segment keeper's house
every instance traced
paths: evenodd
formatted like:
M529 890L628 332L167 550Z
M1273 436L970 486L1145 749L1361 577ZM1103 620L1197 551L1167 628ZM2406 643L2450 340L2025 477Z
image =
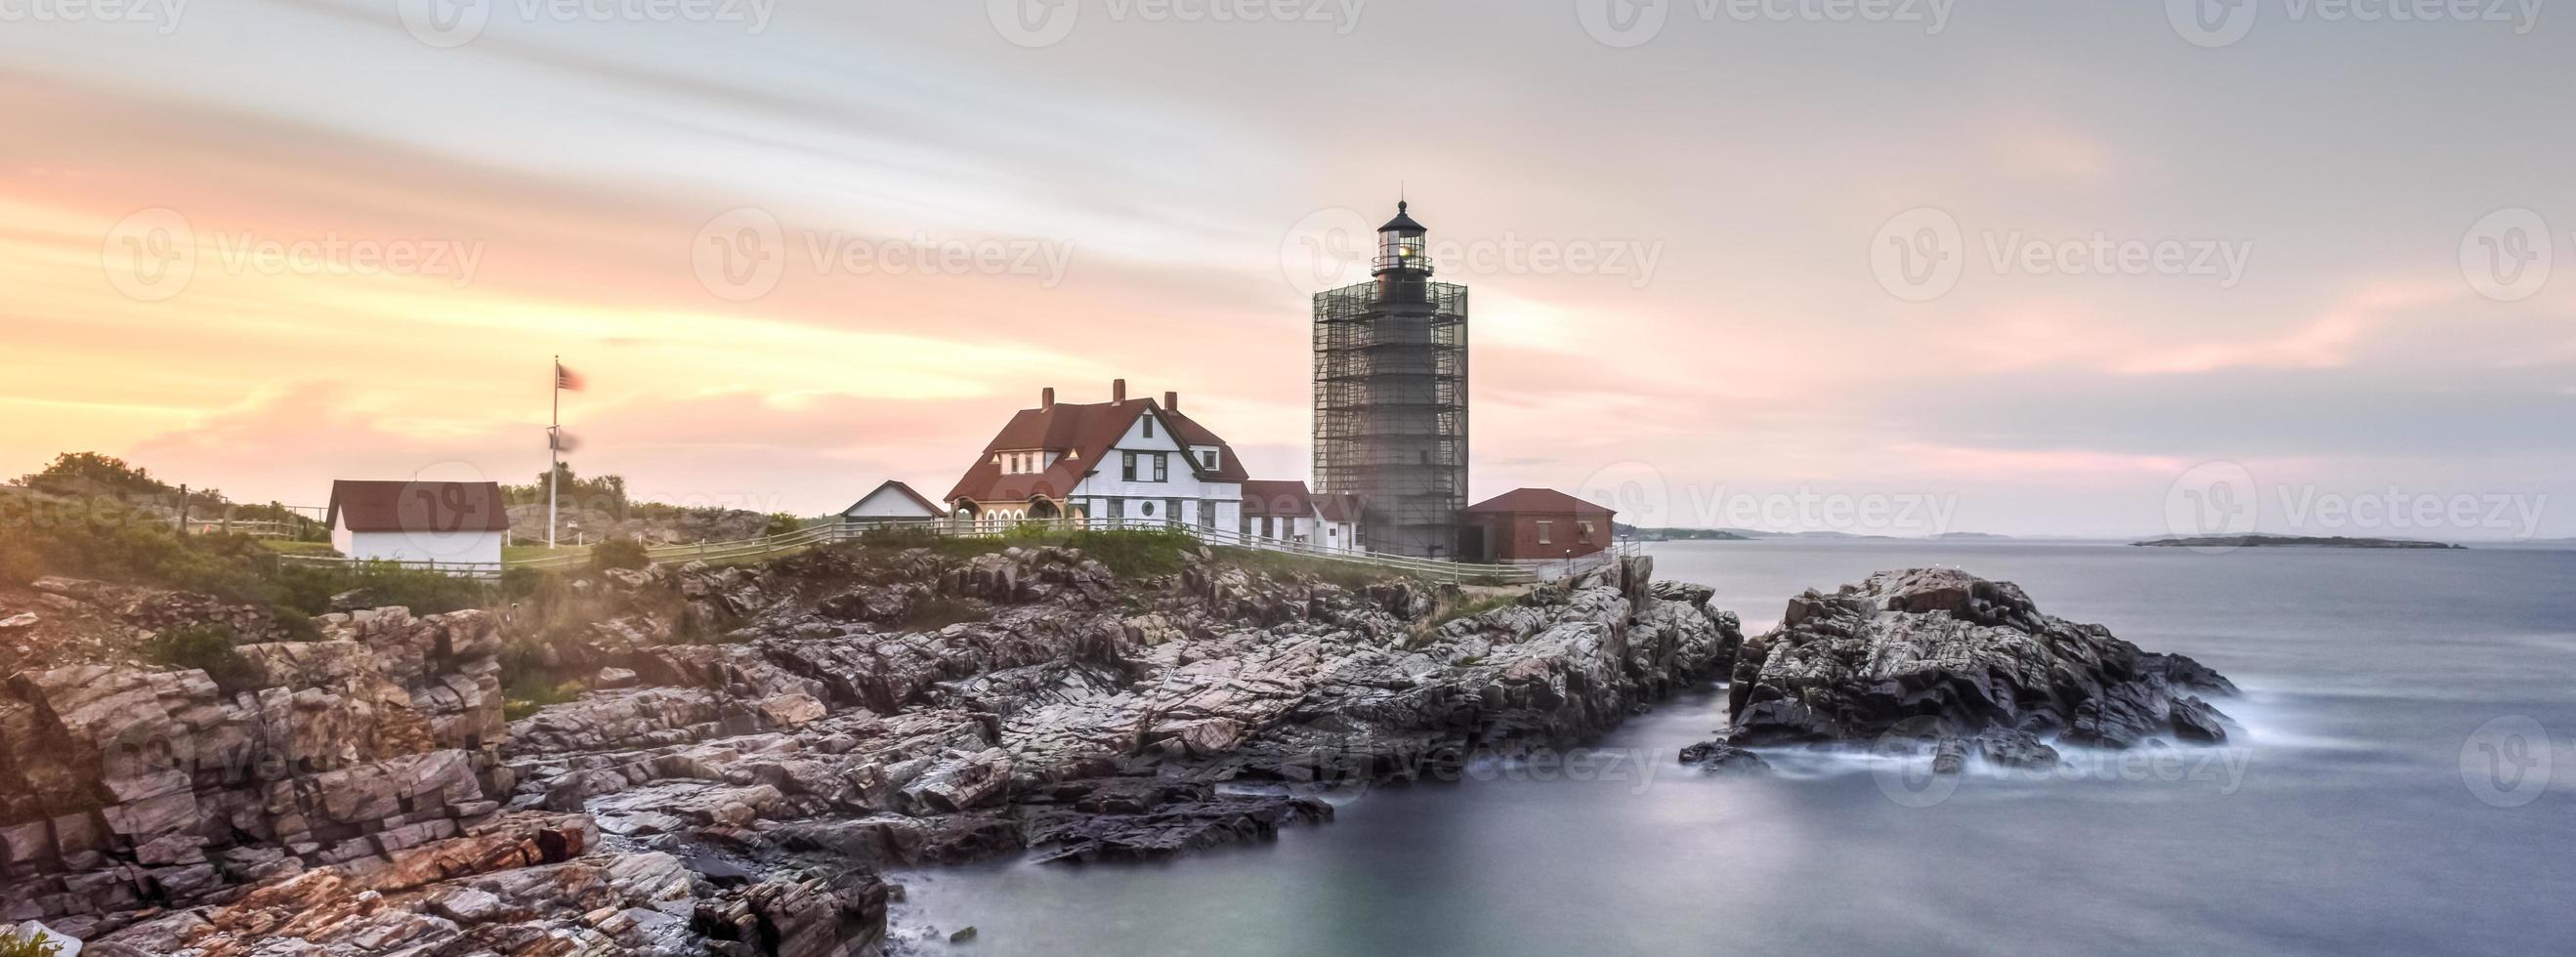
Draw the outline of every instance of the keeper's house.
M348 558L416 563L499 565L509 532L509 518L500 486L492 482L382 481L335 480L326 517L333 547Z
M1076 518L1123 527L1190 526L1211 529L1239 528L1246 471L1226 442L1179 411L1179 395L1166 391L1162 401L1127 397L1125 379L1113 381L1110 402L1089 404L1058 403L1053 388L1043 389L1038 407L1017 411L944 498L959 521L992 528L1037 519Z
M1559 491L1536 488L1520 488L1469 507L1465 513L1470 561L1530 564L1579 558L1605 550L1612 544L1614 510Z

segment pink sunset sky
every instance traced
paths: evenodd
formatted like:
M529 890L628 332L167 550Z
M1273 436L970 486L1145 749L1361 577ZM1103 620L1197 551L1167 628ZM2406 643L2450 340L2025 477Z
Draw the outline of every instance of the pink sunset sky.
M2576 535L2576 444L2576 178L2568 177L2570 23L2301 21L2272 6L2241 40L2198 43L2157 4L1963 5L1932 23L1703 16L1697 4L1626 4L1661 17L1603 32L1599 2L1342 2L1277 21L1191 15L1245 4L1038 3L913 2L726 2L674 17L645 2L170 0L119 18L0 17L0 476L33 471L59 451L100 450L239 499L320 505L333 478L531 477L544 468L550 355L589 378L563 410L582 474L621 473L642 498L811 514L838 510L888 476L940 495L1005 419L1051 385L1068 401L1173 391L1266 477L1307 476L1309 293L1403 192L1442 249L1441 277L1474 289L1474 495L1530 484L1619 495L1647 523L1872 533L2161 534L2177 484L2219 462L2257 478L2264 530L2471 539ZM2511 501L2529 521L2329 525L2301 505L2318 497ZM1850 523L1757 506L1803 495L1933 500L1939 524Z

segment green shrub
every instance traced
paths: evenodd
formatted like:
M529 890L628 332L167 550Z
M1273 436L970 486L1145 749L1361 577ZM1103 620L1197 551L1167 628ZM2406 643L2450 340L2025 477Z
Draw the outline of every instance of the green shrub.
M639 540L625 536L604 540L592 550L590 557L593 570L626 569L640 569L652 564L645 545Z
M59 954L62 945L47 934L38 933L31 937L22 937L16 929L0 929L0 957L54 957Z
M248 536L220 534L182 535L160 517L127 508L105 498L73 500L24 492L0 496L0 570L13 585L47 573L208 593L231 602L266 603L276 598L272 575L280 563L276 554Z
M206 623L169 628L155 635L140 649L146 659L164 667L203 670L222 689L229 692L253 686L257 676L254 668L235 648L233 631L221 624Z
M353 564L321 565L287 564L278 571L275 584L277 602L284 607L312 616L327 612L333 596L353 590L364 590L371 605L401 605L418 615L430 615L489 605L494 595L493 586L482 580L383 562L365 562Z

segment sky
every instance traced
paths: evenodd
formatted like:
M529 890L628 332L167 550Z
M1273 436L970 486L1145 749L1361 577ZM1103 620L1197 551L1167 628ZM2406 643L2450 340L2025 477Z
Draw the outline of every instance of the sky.
M99 450L240 500L320 505L333 478L529 478L543 471L552 355L589 380L562 402L580 473L621 473L641 498L809 514L836 511L890 476L939 496L1008 417L1050 386L1069 402L1172 391L1265 477L1307 476L1310 294L1365 274L1352 260L1401 195L1429 228L1441 278L1471 287L1473 495L1544 485L1608 501L1643 524L1912 535L1953 532L2122 536L2248 530L2471 540L2576 536L2576 100L2576 17L2537 0L2455 6L2406 0L2183 0L2110 4L1796 0L991 0L0 0L0 476L31 472L60 451Z

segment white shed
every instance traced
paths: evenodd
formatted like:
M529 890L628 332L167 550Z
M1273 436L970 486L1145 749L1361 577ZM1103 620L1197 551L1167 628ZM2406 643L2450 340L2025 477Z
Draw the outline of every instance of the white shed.
M889 479L840 514L844 525L858 527L931 522L946 517L947 510L919 493L905 482Z
M493 566L485 571L497 571L510 528L505 499L496 482L382 481L335 480L327 516L333 547L346 557L363 560Z

